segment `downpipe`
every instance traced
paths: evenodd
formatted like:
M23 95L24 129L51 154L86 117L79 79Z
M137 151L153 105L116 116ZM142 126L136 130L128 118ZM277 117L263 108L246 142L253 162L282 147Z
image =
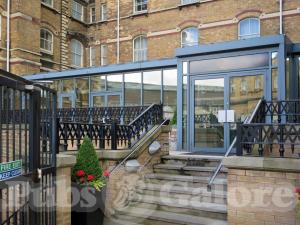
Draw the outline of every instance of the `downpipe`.
M10 0L7 0L7 32L6 49L6 54L7 52L6 61L6 68L7 72L10 72L10 10L11 4Z

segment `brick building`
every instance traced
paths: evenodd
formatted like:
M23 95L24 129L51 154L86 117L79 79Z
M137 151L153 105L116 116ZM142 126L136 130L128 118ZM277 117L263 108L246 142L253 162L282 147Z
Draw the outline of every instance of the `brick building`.
M175 48L194 45L230 41L255 36L266 36L280 33L280 12L279 1L275 0L268 1L234 0L174 0L170 1L142 0L122 0L119 4L119 15L117 1L97 0L93 1L81 0L38 0L29 2L24 0L12 1L10 5L10 35L9 39L10 47L10 71L17 74L31 74L45 71L60 70L71 68L95 66L145 60L150 60L175 57ZM298 0L293 1L285 0L283 6L283 31L291 41L295 43L300 42L300 29L298 24L300 13L300 4ZM6 70L7 52L7 22L6 18L7 12L7 0L0 0L1 18L1 67ZM253 35L249 29L256 29Z

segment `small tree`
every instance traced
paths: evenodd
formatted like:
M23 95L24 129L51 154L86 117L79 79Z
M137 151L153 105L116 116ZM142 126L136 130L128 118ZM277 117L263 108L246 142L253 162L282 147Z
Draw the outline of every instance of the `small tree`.
M177 106L175 109L171 123L172 125L176 125L177 123Z
M106 172L104 173L105 175L103 176L103 172L101 167L100 167L97 155L94 147L92 142L89 138L85 137L77 155L76 163L72 170L72 181L82 185L87 185L92 186L99 190L104 186L105 186L105 177L107 177L110 175Z

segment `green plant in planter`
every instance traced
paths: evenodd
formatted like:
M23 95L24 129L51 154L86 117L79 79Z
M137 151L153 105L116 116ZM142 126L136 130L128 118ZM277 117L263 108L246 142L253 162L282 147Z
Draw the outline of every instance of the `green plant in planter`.
M103 173L102 169L99 164L98 158L92 142L89 138L85 137L77 155L76 163L72 170L72 181L75 182L80 185L85 185L94 187L96 190L100 191L106 184L106 178L109 177L109 172L106 171Z
M177 106L176 109L175 109L171 123L171 125L177 125Z

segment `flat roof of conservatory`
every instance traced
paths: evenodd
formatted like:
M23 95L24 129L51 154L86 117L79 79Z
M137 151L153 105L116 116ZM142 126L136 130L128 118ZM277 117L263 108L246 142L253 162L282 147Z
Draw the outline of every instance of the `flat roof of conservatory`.
M255 38L251 38L242 40L238 40L216 43L199 45L197 46L193 46L184 48L180 48L176 49L176 57L182 58L187 57L199 55L218 53L223 53L233 51L247 50L254 49L269 47L274 47L285 43L285 36L283 35L273 35L271 36L264 36Z
M177 58L172 58L170 59L165 59L149 61L138 62L121 64L116 64L98 67L92 67L76 69L62 71L60 72L54 72L40 73L24 76L22 76L26 79L31 80L44 80L62 78L76 77L85 76L95 75L108 74L114 74L130 72L134 72L148 70L155 70L171 68L177 68Z

